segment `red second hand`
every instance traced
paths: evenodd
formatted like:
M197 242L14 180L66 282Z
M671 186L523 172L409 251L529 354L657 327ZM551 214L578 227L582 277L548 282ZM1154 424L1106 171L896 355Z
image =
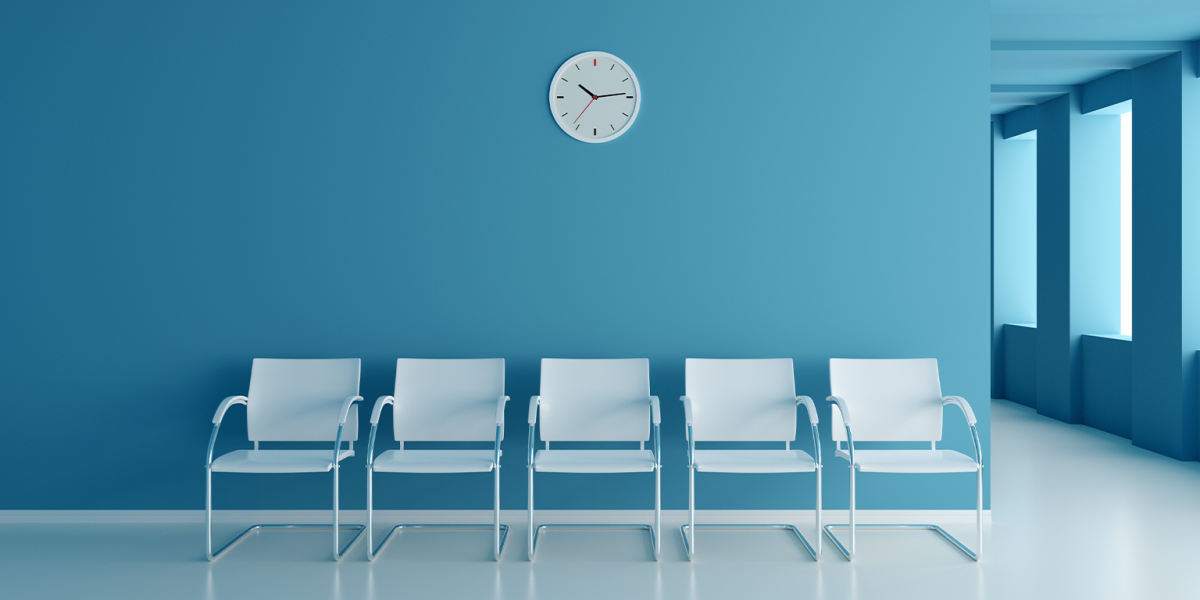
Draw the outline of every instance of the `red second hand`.
M587 109L590 105L597 97L593 96L591 101L589 101L589 103L583 110L580 114L573 123L577 123L578 120Z

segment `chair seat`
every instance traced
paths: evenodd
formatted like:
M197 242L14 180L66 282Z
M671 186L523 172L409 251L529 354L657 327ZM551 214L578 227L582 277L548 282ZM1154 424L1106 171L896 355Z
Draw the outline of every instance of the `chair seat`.
M613 473L652 472L655 466L654 453L649 450L549 450L543 449L537 451L534 458L534 470L540 472L579 473Z
M212 472L253 473L294 473L327 472L331 470L334 464L329 450L237 450L218 457L212 464ZM339 456L339 461L354 455L353 450L342 450Z
M410 473L452 473L491 472L495 466L495 450L388 450L373 460L373 470L377 472Z
M973 472L979 468L974 459L954 450L855 450L855 465L860 472L913 473L940 473ZM835 452L841 458L849 460L849 453L845 450L840 449Z
M694 457L696 470L700 472L743 473L773 473L814 472L816 468L815 462L809 454L800 450L696 450Z

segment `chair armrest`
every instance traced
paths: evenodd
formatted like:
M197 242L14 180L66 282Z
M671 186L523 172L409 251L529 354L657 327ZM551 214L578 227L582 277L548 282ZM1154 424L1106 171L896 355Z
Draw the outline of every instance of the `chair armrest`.
M341 459L341 446L344 426L347 420L350 409L354 404L363 400L362 396L348 396L343 402L339 415L338 422L338 427L333 450L333 455L334 469L337 469ZM369 444L369 454L373 445ZM353 442L350 442L352 448Z
M814 402L810 397L801 395L796 397L797 404L802 404L806 406L810 424L814 425L818 424L819 421Z
M540 404L540 396L532 396L529 403L529 407L528 422L530 426L536 425L538 405Z
M362 396L349 396L344 400L339 414L338 421L339 426L344 425L348 417L349 411L352 405L363 400Z
M942 398L943 405L952 404L958 406L966 418L971 435L976 457L976 462L982 469L982 447L980 442L976 425L977 421L969 404L965 399L959 396L946 396Z
M651 414L651 420L652 424L657 425L661 423L659 399L657 396L650 396Z
M375 443L378 423L381 417L382 410L385 406L390 404L394 406L394 397L390 395L385 395L378 398L373 408L370 421L371 427L367 452L367 465L368 469L373 468L374 456L373 450Z
M951 404L958 406L963 413L969 425L975 425L977 421L969 404L965 399L959 396L946 396L942 398L943 406Z
M528 418L529 430L528 441L527 466L532 469L535 446L535 427L538 407L540 403L540 396L532 396L529 402L529 413Z
M214 416L213 421L214 426L210 436L210 440L207 451L206 468L211 468L213 460L213 454L217 437L221 423L225 414L229 407L235 404L239 404L248 405L248 401L247 396L229 396L222 400Z
M851 415L846 401L840 397L836 396L829 396L826 401L833 402L837 405L844 425L849 426L851 423Z
M497 426L504 426L505 410L506 404L509 399L509 396L502 396L497 400L496 423Z
M214 416L213 421L214 425L219 425L222 421L225 413L231 405L237 404L248 405L248 398L245 396L238 395L236 396L229 396L222 400Z
M685 395L680 397L680 401L683 403L685 415L685 425L689 426L693 424L693 410L691 398Z
M376 426L380 420L382 411L385 406L390 404L394 406L394 397L390 395L385 395L378 398L374 406L370 420L371 426Z

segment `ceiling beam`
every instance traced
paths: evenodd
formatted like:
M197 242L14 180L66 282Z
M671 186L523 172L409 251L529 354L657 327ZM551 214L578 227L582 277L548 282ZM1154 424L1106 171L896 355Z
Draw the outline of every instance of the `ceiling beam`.
M1030 51L1047 52L1063 51L1076 52L1082 51L1125 52L1173 52L1187 50L1194 41L991 41L991 51L1017 51L1026 52Z
M1009 84L993 84L991 87L991 93L1010 93L1033 94L1043 93L1048 94L1059 94L1072 92L1078 86L1068 85L1031 85Z

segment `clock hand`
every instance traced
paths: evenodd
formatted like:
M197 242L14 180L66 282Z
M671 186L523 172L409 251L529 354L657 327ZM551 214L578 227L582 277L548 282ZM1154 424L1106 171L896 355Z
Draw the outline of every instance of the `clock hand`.
M594 95L593 98L585 108L583 111L582 110L579 116L578 115L574 122L572 123L577 123L577 122L582 115L596 98Z
M580 88L593 98L593 100L597 98L597 96L588 90L584 86L580 85L579 86Z
M609 94L596 96L596 98L601 98L615 96L627 95L625 94L627 93L623 92L621 93Z

